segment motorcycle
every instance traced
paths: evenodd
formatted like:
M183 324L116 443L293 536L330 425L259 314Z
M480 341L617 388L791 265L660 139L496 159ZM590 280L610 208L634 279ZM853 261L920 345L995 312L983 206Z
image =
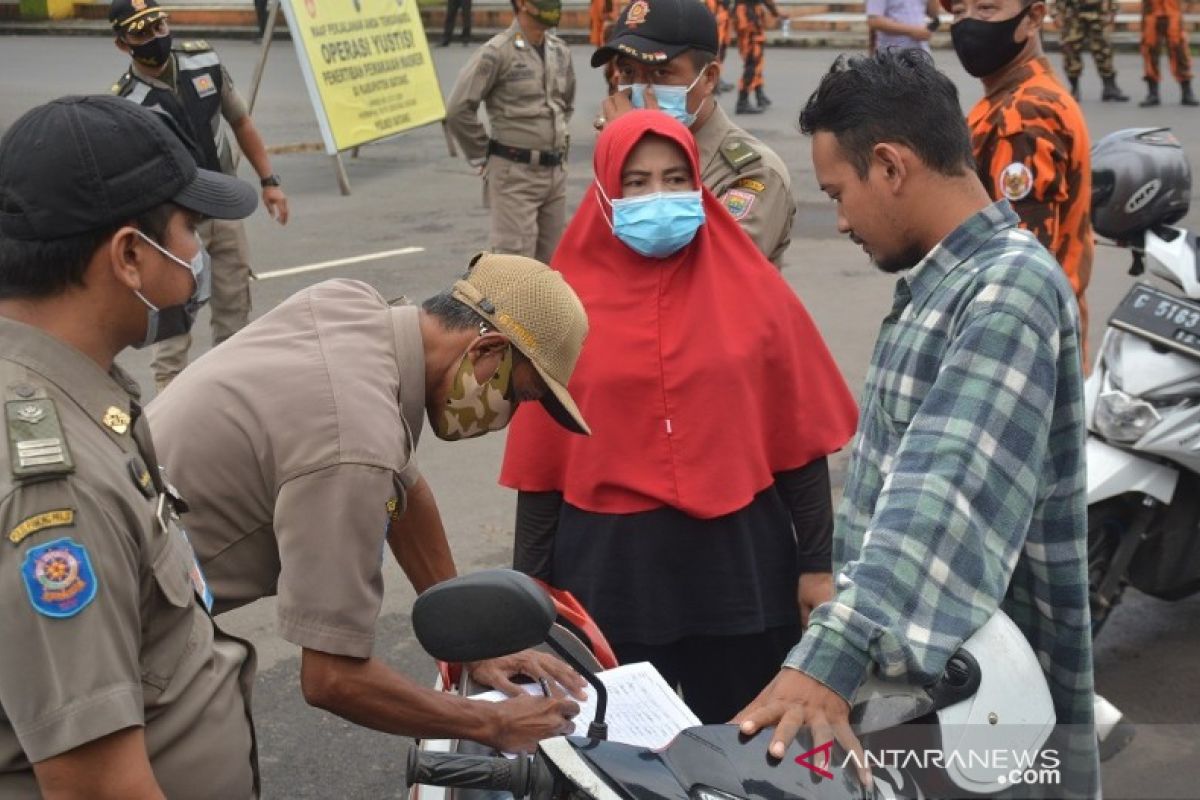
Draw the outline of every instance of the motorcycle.
M1194 233L1173 225L1188 212L1191 184L1190 165L1177 139L1165 127L1122 130L1103 138L1093 149L1093 224L1096 232L1129 249L1133 253L1132 276L1148 273L1169 283L1170 291L1142 281L1133 286L1111 315L1095 369L1085 385L1087 428L1088 563L1093 633L1099 633L1129 584L1154 597L1174 601L1200 591L1200 241Z
M870 677L855 698L850 721L868 753L892 753L902 746L923 763L871 763L875 790L868 796L858 781L855 762L846 755L837 766L832 741L815 747L806 732L798 735L783 760L768 758L769 728L748 739L733 725L708 725L683 729L666 747L656 750L607 741L602 700L586 736L561 736L541 741L535 753L512 757L412 748L408 757L407 783L448 787L541 800L727 800L895 798L986 796L1010 787L1035 769L1056 724L1049 691L1035 655L1018 628L1000 611L956 651L937 683L925 688ZM474 661L537 645L550 633L556 617L553 601L527 576L508 570L494 570L452 579L422 593L413 608L412 621L418 640L433 657L449 662ZM580 662L575 667L601 695L603 684ZM977 752L1007 753L1003 760L976 759Z

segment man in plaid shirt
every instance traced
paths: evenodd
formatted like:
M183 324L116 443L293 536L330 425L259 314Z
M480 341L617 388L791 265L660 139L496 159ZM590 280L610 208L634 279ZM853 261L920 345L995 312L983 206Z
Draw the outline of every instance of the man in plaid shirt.
M821 187L838 205L838 226L886 273L899 273L892 309L882 323L861 403L860 421L834 535L835 597L812 613L808 630L772 683L736 719L746 734L777 723L769 752L779 758L802 725L812 727L814 744L836 738L846 749L860 749L848 722L849 701L872 667L884 678L933 684L956 649L1001 607L1024 632L1044 669L1059 724L1072 726L1074 751L1064 770L1073 787L1059 792L1089 794L1099 789L1092 724L1093 683L1086 561L1085 438L1078 316L1071 288L1051 255L1025 230L1006 201L992 202L976 175L969 140L954 86L921 50L887 50L867 58L839 59L808 102L799 123L812 140L814 168Z

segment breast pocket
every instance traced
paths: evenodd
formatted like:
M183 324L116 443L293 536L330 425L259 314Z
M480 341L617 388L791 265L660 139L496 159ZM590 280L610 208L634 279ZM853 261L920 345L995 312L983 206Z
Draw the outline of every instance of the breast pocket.
M153 590L150 594L142 628L142 682L162 692L167 688L181 661L196 636L196 611L192 580L190 576L191 556L175 521L171 519L163 526L157 519L154 523L153 546L155 550L151 565L153 580Z

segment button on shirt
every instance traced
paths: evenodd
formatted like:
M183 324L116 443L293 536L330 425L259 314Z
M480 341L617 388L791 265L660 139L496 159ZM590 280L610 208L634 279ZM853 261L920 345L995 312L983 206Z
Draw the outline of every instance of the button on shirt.
M862 412L834 537L835 598L812 613L811 627L786 662L849 698L874 662L882 676L928 685L939 676L951 654L1001 606L1022 630L1043 666L1059 723L1091 726L1093 692L1090 625L1086 566L1085 433L1077 317L1071 289L1051 256L1030 234L1017 228L1018 218L1003 200L968 219L897 283L893 308L882 324L861 402Z

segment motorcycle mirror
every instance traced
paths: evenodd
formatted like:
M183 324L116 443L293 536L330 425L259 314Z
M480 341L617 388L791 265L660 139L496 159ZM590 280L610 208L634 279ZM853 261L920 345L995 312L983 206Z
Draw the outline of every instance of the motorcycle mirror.
M539 645L545 641L556 618L555 606L549 596L528 576L512 570L494 569L449 579L428 589L418 597L413 607L412 620L416 636L422 647L436 659L448 662L469 662L490 659Z

